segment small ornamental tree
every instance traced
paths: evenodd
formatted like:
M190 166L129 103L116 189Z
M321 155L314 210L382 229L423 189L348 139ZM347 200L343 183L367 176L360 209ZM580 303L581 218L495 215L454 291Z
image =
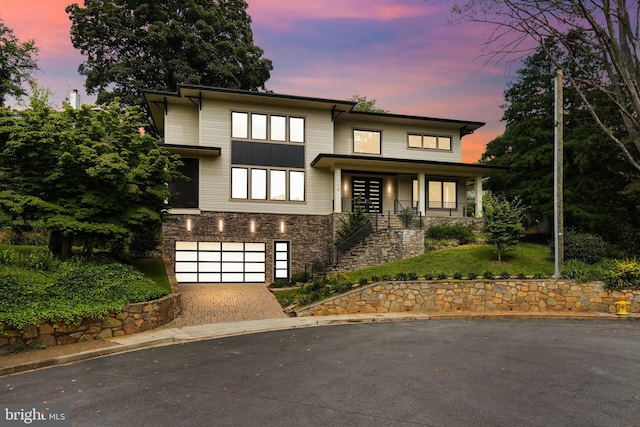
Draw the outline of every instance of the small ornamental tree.
M520 200L516 199L512 202L488 192L483 197L484 222L483 231L489 244L495 244L497 248L498 261L502 261L502 254L514 248L519 241L520 238L524 236L523 215L525 209L522 205Z
M43 229L49 231L49 247L54 254L67 258L72 242L84 244L84 253L89 254L95 245L117 241L127 241L134 233L143 230L156 230L168 217L166 201L171 197L166 184L181 176L177 170L179 159L158 146L156 139L140 132L144 119L138 107L123 107L115 101L97 111L86 105L76 110L66 105L64 111L54 111L48 104L48 91L36 88L29 107L17 113L0 107L0 223L15 229Z

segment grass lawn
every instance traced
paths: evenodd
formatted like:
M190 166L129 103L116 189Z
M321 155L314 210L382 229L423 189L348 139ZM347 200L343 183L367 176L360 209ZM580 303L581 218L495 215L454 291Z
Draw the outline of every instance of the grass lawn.
M393 277L398 273L415 273L422 279L427 273L437 277L441 272L451 277L457 272L466 278L470 273L474 273L481 278L484 272L491 271L496 277L506 270L512 277L522 273L530 277L536 274L551 275L554 271L554 261L548 246L522 243L518 245L514 250L502 255L503 261L498 263L495 246L489 245L467 245L433 251L419 256L348 273L351 278L357 283L363 277L369 279L373 276L381 277L387 275Z
M166 272L163 260L160 256L155 258L146 258L130 262L134 267L157 284L166 290L171 291L170 284Z

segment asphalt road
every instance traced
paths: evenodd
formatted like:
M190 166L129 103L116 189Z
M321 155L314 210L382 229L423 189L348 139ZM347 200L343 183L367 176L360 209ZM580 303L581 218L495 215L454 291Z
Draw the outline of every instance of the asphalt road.
M459 426L640 426L640 321L442 320L339 325L247 335L143 350L3 378L0 390L0 403L70 405L73 426Z

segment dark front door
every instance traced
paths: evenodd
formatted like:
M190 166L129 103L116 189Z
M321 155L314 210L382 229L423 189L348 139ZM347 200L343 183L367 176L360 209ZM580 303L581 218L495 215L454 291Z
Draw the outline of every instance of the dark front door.
M353 203L354 207L359 205L365 208L365 211L379 213L382 211L382 178L357 177L352 177Z

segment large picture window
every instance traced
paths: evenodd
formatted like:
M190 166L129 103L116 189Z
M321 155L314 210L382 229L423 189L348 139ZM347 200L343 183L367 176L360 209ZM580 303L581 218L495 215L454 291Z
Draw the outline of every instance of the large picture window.
M450 136L439 136L416 134L408 134L408 148L414 148L434 150L451 151L451 140L452 140Z
M353 153L374 154L381 154L381 131L376 131L354 130L353 133Z
M457 209L457 186L456 182L444 181L430 181L428 183L428 209Z
M249 139L263 141L271 141L301 143L305 143L305 118L301 117L261 113L237 112L231 112L231 136L235 139Z
M284 201L305 202L305 171L257 168L232 167L231 172L232 183L231 184L231 199Z

